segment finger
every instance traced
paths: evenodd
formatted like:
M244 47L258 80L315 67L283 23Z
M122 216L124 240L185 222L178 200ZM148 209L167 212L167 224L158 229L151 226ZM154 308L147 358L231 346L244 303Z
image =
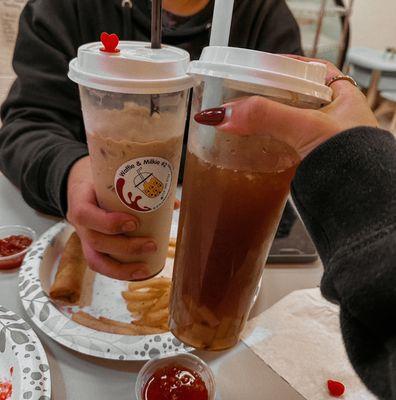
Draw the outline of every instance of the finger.
M340 80L333 82L330 86L333 91L333 100L336 100L340 98L349 97L357 95L358 93L362 93L361 90L349 81L347 80Z
M335 66L335 65L330 62L326 60L320 59L311 58L302 56L289 54L285 54L286 57L305 62L309 62L320 63L326 65L327 69L326 81L328 81L334 77L339 75L343 73Z
M150 272L146 264L142 263L135 263L123 264L116 261L111 258L96 251L87 244L83 242L83 250L89 267L94 271L98 273L114 279L125 281L139 280L146 279Z
M338 76L344 76L344 74L333 64L327 60L310 58L296 55L285 55L286 57L295 59L300 61L321 63L327 66L326 82L330 82L334 78ZM333 91L333 100L334 100L341 96L349 96L356 93L361 91L350 82L346 80L340 80L330 84Z
M129 214L118 212L109 212L98 207L94 190L91 188L76 194L68 213L68 220L74 225L78 225L99 232L110 235L131 232L135 231L139 225L139 221L137 217Z
M239 135L261 135L274 138L284 142L295 148L296 132L304 132L309 131L309 126L316 111L310 110L304 110L283 104L259 96L255 96L234 103L230 103L226 105L227 110L225 114L228 115L223 123L217 127L220 130Z
M89 244L90 247L99 252L109 254L129 255L134 254L146 254L155 252L157 249L156 243L150 238L138 237L130 237L123 235L107 235L96 231L85 229L80 229L81 239Z

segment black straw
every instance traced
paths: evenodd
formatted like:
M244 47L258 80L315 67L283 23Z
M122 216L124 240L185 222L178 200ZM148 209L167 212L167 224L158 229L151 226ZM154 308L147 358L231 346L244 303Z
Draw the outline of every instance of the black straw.
M162 33L162 0L152 0L152 7L151 30L151 49L161 49ZM154 114L159 114L159 95L152 94L150 103L151 109L151 117Z
M162 33L162 0L152 0L152 8L151 31L151 47L154 49L161 49Z

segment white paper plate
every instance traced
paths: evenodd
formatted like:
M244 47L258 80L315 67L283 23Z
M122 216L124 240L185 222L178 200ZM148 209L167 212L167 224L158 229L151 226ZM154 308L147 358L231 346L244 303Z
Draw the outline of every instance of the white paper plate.
M0 377L1 381L10 381L13 387L12 400L50 400L51 396L51 383L49 366L46 355L38 337L28 324L20 317L11 311L0 305Z
M193 350L184 345L170 333L142 336L133 336L117 335L96 331L78 324L71 320L71 313L81 309L97 316L102 316L125 322L130 321L130 315L120 293L127 288L127 283L111 279L89 271L86 275L87 280L85 286L92 285L92 289L86 290L86 294L82 293L82 302L88 305L84 307L65 307L53 302L47 295L56 272L59 259L66 242L72 231L72 227L65 222L60 222L43 234L27 254L20 271L20 296L25 310L37 327L50 337L61 344L78 352L106 359L133 360L146 360L161 355L177 352L187 352ZM164 275L171 275L171 260L164 271Z

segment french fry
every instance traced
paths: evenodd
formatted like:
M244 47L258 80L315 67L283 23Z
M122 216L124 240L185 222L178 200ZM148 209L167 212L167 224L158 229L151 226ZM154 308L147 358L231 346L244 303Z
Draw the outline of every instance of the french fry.
M146 301L157 299L162 293L162 291L157 289L150 289L146 291L124 291L122 292L122 296L127 302Z
M159 323L162 323L168 319L169 314L168 309L160 309L160 310L153 312L149 312L145 314L144 315L142 319L147 325L151 325Z
M109 319L105 317L99 317L99 320L107 324L127 329L134 333L134 335L154 334L166 332L168 329L168 327L162 324L161 326L150 326L144 325L134 326L133 322L129 323L126 323Z
M127 323L110 319L105 317L100 316L98 319L100 321L104 323L109 325L121 327L126 328L130 328L131 324L132 323Z
M83 311L79 311L77 312L72 314L72 320L76 322L78 322L78 320L84 320L97 321L97 319L93 316Z
M175 247L169 247L168 250L168 258L174 258L176 253L176 251Z
M136 331L137 333L134 335L146 335L159 334L164 333L168 331L168 329L164 329L161 327L146 326L144 325L139 326L135 326L132 324L131 324Z
M169 305L170 293L170 289L166 290L155 304L149 309L149 313L153 313L154 312L165 308L167 309Z
M169 247L176 247L177 239L175 238L170 238L169 243Z
M100 317L97 319L91 315L82 311L77 312L72 315L72 320L79 324L95 330L113 334L136 336L146 335L153 334L158 334L166 332L166 329L155 327L143 325L138 326L136 325L112 320L104 317Z
M133 329L110 325L105 323L86 313L82 311L77 312L72 315L72 320L79 324L87 327L94 330L113 334L128 335L135 335L135 330Z
M136 326L146 326L153 327L159 329L164 329L167 331L169 331L167 318L163 319L162 319L156 322L147 323L144 319L140 319L132 321L132 324Z
M160 334L169 331L169 329L168 328L163 326L164 325L158 326L138 325L132 323L132 325L139 333L141 335Z
M129 302L127 303L127 307L129 311L134 313L139 312L141 313L150 308L159 300L156 299L152 299L154 300L143 301Z
M127 304L128 309L137 319L131 322L134 328L149 334L153 331L165 332L169 331L168 323L169 313L169 301L171 285L170 278L160 277L141 282L136 282L128 284L128 290L121 293ZM171 249L174 251L174 247Z
M156 278L145 281L139 282L135 282L129 283L128 287L130 291L139 290L139 289L148 288L160 289L165 290L170 284L170 278L161 277L160 278Z

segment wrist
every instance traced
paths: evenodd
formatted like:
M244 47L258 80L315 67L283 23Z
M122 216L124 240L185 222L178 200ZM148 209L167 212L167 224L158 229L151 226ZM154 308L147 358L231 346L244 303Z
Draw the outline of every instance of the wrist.
M65 213L66 219L70 206L71 200L73 195L76 191L81 190L80 186L84 183L88 186L92 182L91 171L90 160L89 156L84 156L76 161L71 167L67 178L66 197L66 202Z
M89 156L84 156L86 157L81 158L74 163L69 172L68 178L67 182L68 188L80 183L88 181L92 181L90 160Z

